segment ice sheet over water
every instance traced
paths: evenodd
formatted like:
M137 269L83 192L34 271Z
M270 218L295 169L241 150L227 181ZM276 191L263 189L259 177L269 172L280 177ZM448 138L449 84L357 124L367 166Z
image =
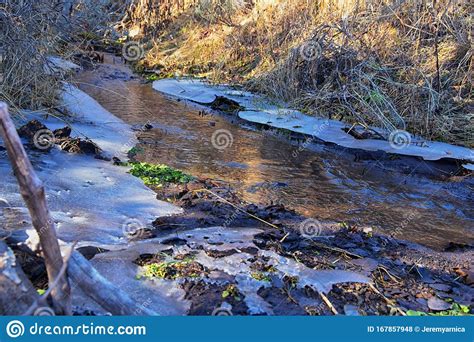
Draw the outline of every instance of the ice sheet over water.
M130 126L103 108L100 104L87 94L72 85L65 85L62 95L62 101L65 107L74 114L74 118L73 127L76 135L83 135L91 139L101 147L105 151L115 156L125 158L127 153L137 142L136 136Z
M132 245L131 248L118 251L114 251L96 255L91 261L93 267L97 269L100 274L124 291L140 306L151 310L155 312L159 315L173 316L186 314L190 307L190 302L184 299L185 291L180 288L178 281L155 278L151 279L140 277L141 271L141 267L132 262L143 253L155 254L169 247L154 243L156 244L142 244L137 246L144 248L139 251ZM101 314L106 313L100 307L83 294L79 293L73 300L74 306ZM136 314L141 315L138 311Z
M56 56L51 56L47 58L46 63L44 67L46 73L50 74L65 73L69 73L75 71L77 71L83 69L79 66L70 61L68 61Z
M32 158L35 169L46 188L46 196L51 213L56 222L58 237L62 240L68 242L78 241L78 246L87 245L126 243L126 233L132 233L133 228L139 229L145 227L158 217L181 212L179 208L167 203L156 200L156 195L144 186L141 180L126 173L126 168L114 166L110 163L95 159L89 156L68 154L54 149L49 155L37 155ZM0 173L5 175L0 186L0 191L13 206L23 207L16 184L16 180L9 170L10 166L4 160L0 160Z
M154 192L143 185L141 180L127 173L127 168L116 166L109 162L97 159L92 156L69 154L55 147L50 153L29 151L30 159L39 177L45 184L47 201L58 231L58 236L62 241L69 242L77 241L79 246L109 244L123 244L127 242L126 235L136 230L147 226L158 217L181 213L181 209L168 203L157 200ZM76 136L83 134L98 144L106 153L123 156L125 151L134 145L134 134L130 127L101 107L97 102L75 87L66 86L63 96L64 104L69 111L77 115L70 123ZM13 209L9 209L9 217L3 214L4 210L0 211L0 223L8 222L16 229L25 225L24 221L30 219L25 215L24 204L20 196L17 183L5 154L0 159L0 197L6 200L11 208L19 208L16 221ZM44 122L51 129L65 126L64 122L50 118ZM31 228L26 231L32 239L31 243L35 244L35 234ZM38 117L26 113L27 119Z
M200 103L209 104L218 96L224 96L240 103L246 110L239 112L239 117L245 120L274 127L314 136L326 142L330 142L347 148L360 149L372 151L382 150L389 153L420 157L426 160L438 160L442 158L449 158L474 161L474 150L441 142L423 141L423 146L412 144L402 148L394 148L388 141L371 139L358 140L342 130L347 125L339 121L324 119L306 115L296 110L273 104L263 98L249 92L237 91L225 86L215 86L199 80L184 79L180 80L174 79L164 79L153 82L154 89L168 95Z

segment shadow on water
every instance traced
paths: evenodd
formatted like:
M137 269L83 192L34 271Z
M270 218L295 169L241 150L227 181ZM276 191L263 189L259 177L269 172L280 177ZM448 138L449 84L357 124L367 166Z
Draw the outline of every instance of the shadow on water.
M108 110L128 123L141 127L148 121L154 128L139 133L140 160L152 163L164 163L198 176L224 180L232 184L245 200L263 203L281 203L305 215L316 219L342 221L373 227L377 231L436 248L441 248L451 241L466 243L474 239L474 221L472 184L439 181L386 169L376 160L354 161L354 157L321 144L299 145L280 135L247 128L219 115L199 115L200 109L185 103L169 99L153 90L150 84L143 84L120 74L116 77L105 77L96 71L87 71L78 76L78 85ZM220 137L226 148L216 148L211 139L219 129L227 135Z

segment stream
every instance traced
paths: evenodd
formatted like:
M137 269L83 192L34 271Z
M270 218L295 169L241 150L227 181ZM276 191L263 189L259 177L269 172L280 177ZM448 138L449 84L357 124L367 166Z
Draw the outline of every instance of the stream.
M319 220L337 221L372 227L375 232L392 235L400 239L412 241L437 249L443 249L449 242L470 243L474 242L474 196L472 190L472 182L466 181L455 182L434 180L423 176L385 168L381 161L375 160L355 161L352 154L334 149L327 145L314 143L302 144L274 132L262 131L224 115L199 115L203 108L165 97L134 76L122 65L104 64L95 69L81 72L75 79L77 85L100 103L107 110L139 130L145 123L151 124L153 129L139 131L140 143L137 147L141 155L139 159L151 163L163 163L182 170L192 175L227 181L232 185L245 201L259 203L280 203L306 216ZM224 149L217 149L212 143L212 136L218 130L225 130L231 134L232 145Z

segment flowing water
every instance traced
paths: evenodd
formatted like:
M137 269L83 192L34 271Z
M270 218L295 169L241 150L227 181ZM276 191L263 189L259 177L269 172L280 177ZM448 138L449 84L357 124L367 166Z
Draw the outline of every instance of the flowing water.
M141 142L138 147L142 150L146 161L152 163L164 163L193 175L228 181L248 201L263 203L281 203L309 217L320 220L343 221L372 227L376 231L436 248L441 248L451 241L466 243L474 242L474 198L471 184L436 181L417 175L410 175L385 168L377 161L355 161L352 155L321 144L296 144L283 136L255 130L218 115L199 115L200 108L168 98L153 90L150 84L144 84L136 80L124 80L128 77L126 71L119 71L108 65L100 67L108 72L86 71L77 76L78 85L114 115L137 127L150 123L154 129L141 132ZM217 130L225 130L231 134L233 144L222 150L213 145L212 138ZM113 70L114 77L106 76Z

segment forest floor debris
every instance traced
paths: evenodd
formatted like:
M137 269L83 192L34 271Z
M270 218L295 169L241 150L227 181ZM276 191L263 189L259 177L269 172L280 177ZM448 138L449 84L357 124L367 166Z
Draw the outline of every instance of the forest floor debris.
M159 218L154 223L155 229L148 232L145 239L157 238L165 234L175 234L177 238L168 241L172 250L192 245L186 238L186 233L196 227L222 227L222 231L257 227L263 231L253 237L252 246L216 250L213 246L219 246L218 237L212 236L215 241L205 248L205 253L215 260L232 256L236 258L242 257L242 262L246 263L251 260L249 276L263 284L257 288L257 295L269 304L274 314L331 314L331 310L311 287L297 288L298 278L287 274L275 281L275 274L278 264L272 265L262 251L270 251L313 270L348 270L367 275L372 280L372 286L361 283L335 284L326 296L339 313L350 311L347 305L353 305L360 315L381 314L385 315L405 313L412 314L420 313L443 314L458 307L460 313L470 313L474 293L467 276L459 277L459 269L470 270L473 249L468 247L456 252L437 252L386 236L372 234L370 230L341 223L326 223L318 236L307 238L301 235L301 224L307 219L281 205L266 206L242 201L226 182L197 178L184 182L169 182L153 188L157 193L157 198L180 206L185 210L182 214ZM230 296L240 298L240 294L232 296L227 292L220 298L216 297L216 291L221 290L222 285L214 285L194 276L187 277L185 288L192 303L190 313L211 314L213 308L218 307ZM443 303L443 310L434 309L432 302ZM276 228L255 219L249 213L280 228ZM240 286L231 282L228 274L222 277L227 280L224 284ZM193 292L199 292L200 296L197 302L191 298ZM167 270L170 264L161 263L160 270ZM240 305L237 313L242 314ZM243 255L252 257L247 259ZM197 269L204 269L202 265Z

